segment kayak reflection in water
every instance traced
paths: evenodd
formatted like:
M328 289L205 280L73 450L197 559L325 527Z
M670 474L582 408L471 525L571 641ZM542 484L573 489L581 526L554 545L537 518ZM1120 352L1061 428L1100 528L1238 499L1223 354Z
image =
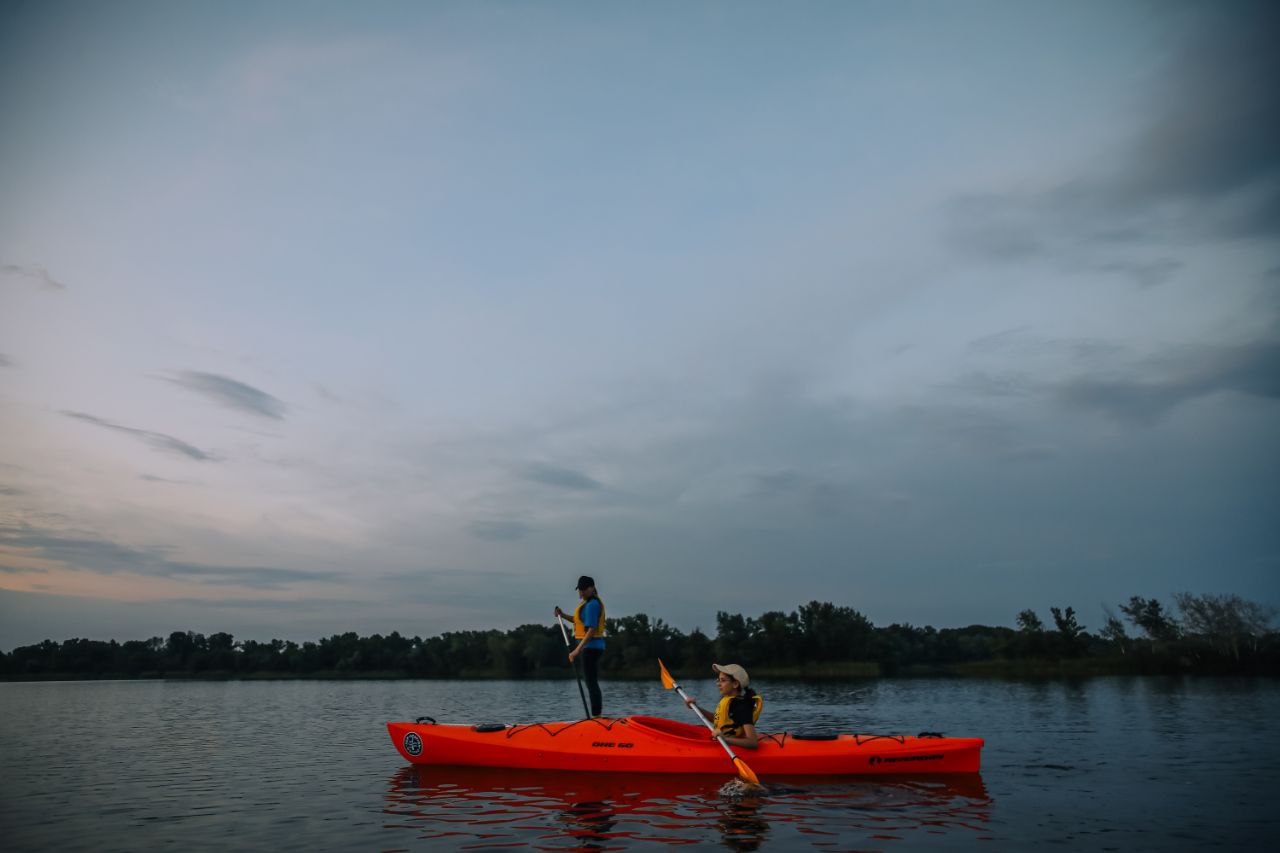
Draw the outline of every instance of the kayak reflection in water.
M748 796L738 800L729 802L724 805L717 823L722 833L724 845L736 851L754 851L760 848L769 830L769 823L761 814L761 802L759 796Z
M560 815L577 844L575 850L584 851L605 850L610 838L610 834L616 824L616 816L610 803L606 801L590 801L586 802L575 802Z
M717 686L721 696L715 711L711 712L696 705L693 699L688 699L687 704L715 726L728 744L749 749L757 749L758 737L755 726L761 713L763 698L749 687L749 675L743 667L737 664L713 664L713 671L717 673Z
M790 776L771 780L766 794L716 776L672 773L585 773L580 771L409 765L397 769L388 779L384 805L385 833L381 849L509 849L570 851L683 849L741 851L822 847L821 838L843 849L885 849L884 830L892 826L908 847L974 849L978 839L990 836L993 802L979 774L944 774L925 778L905 776L866 777Z

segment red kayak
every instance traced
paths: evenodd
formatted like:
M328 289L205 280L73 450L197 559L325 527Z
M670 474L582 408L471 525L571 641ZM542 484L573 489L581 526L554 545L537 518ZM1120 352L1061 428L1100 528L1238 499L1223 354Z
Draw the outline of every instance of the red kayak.
M521 725L467 725L437 724L426 717L417 722L388 722L388 732L398 751L412 764L647 773L723 774L734 769L720 744L703 727L655 717L631 716ZM920 736L859 734L817 735L784 733L760 735L759 748L736 750L758 775L954 774L979 772L982 738L948 738L923 732Z

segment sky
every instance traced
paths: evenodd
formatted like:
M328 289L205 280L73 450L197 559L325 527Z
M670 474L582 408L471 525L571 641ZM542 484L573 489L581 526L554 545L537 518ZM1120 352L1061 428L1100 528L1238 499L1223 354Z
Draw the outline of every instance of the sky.
M0 650L69 637L136 639L182 630L304 641L347 631L422 635L550 622L552 607L572 605L578 574L593 574L611 615L645 613L683 630L714 631L717 611L755 615L820 600L857 608L878 625L1012 625L1019 610L1073 606L1087 628L1102 626L1102 605L1190 590L1280 605L1280 60L1280 15L1270 3L1078 2L227 3L41 0L0 6Z

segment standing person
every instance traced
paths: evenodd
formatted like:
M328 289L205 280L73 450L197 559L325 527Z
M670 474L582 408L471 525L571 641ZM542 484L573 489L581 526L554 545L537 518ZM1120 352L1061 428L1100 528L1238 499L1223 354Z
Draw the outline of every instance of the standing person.
M691 697L686 703L712 723L730 745L753 749L758 747L758 736L754 726L761 712L763 701L762 697L749 687L749 676L745 669L737 664L720 665L713 663L713 671L717 673L717 685L721 698L714 713L698 707Z
M599 661L605 647L605 607L598 595L594 579L589 576L580 576L576 588L581 600L573 614L573 627L575 639L579 640L577 646L570 651L568 656L571 663L581 656L583 664L584 678L589 693L592 716L600 716L602 712L602 696L598 680ZM566 614L557 605L554 612L557 618L565 618Z

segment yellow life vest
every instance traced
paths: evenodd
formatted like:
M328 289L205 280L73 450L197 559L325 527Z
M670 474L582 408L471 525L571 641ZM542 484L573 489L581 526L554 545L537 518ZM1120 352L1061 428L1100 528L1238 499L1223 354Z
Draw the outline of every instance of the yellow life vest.
M723 697L718 704L714 717L713 723L723 735L742 738L743 734L741 727L734 724L730 718L729 712L730 704L736 697ZM762 709L763 700L761 695L757 693L752 696L753 705L752 725L758 720Z
M574 622L574 637L577 639L584 639L587 627L582 620L582 610L591 598L580 602L574 612L573 620ZM605 607L602 600L597 597L594 599L600 603L600 612L599 621L595 628L594 637L601 637L605 636Z

